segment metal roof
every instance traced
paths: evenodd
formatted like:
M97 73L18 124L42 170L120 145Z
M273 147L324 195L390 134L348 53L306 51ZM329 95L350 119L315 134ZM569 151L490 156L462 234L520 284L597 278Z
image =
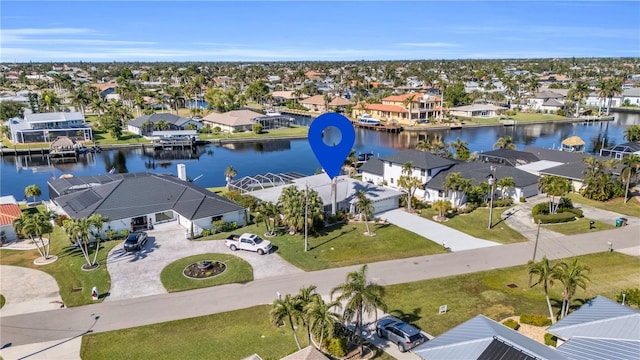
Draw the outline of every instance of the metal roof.
M556 350L523 335L501 324L482 315L479 315L435 338L413 349L414 353L424 359L478 359L490 346L496 338L514 349L512 351L518 350L535 359L567 359L564 355L559 354Z
M570 339L577 336L640 341L640 311L625 306L601 296L597 296L569 315L548 328L546 331L564 339Z
M581 337L575 337L558 347L558 351L570 359L580 360L585 359L605 359L628 360L637 360L640 354L640 341L611 339L604 339Z

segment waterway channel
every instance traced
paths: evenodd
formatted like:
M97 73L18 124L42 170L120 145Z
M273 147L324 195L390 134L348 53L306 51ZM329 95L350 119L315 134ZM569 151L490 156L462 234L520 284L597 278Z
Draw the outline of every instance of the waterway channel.
M78 162L51 163L47 156L3 156L0 161L0 195L12 195L18 200L24 200L24 188L31 183L41 187L44 199L48 199L47 180L66 174L77 176L105 174L112 170L119 173L144 171L177 174L177 163L186 164L187 176L203 187L223 186L225 182L224 171L230 165L237 171L237 178L267 173L295 172L307 175L314 174L320 166L306 140L272 140L270 141L246 142L218 145L199 146L195 151L157 151L139 148L126 148L79 155ZM393 134L361 129L356 129L356 141L354 147L358 153L370 152L377 156L383 157L401 150L413 149L418 142L428 136L439 135L446 144L459 138L469 143L470 150L479 152L490 151L499 137L511 136L519 151L528 145L545 148L558 148L562 140L576 134L586 142L586 152L598 153L603 144L607 146L624 142L623 135L627 126L640 123L640 114L615 114L615 121L582 123L560 123L472 128L423 132L405 132ZM310 118L298 118L297 123L305 124Z

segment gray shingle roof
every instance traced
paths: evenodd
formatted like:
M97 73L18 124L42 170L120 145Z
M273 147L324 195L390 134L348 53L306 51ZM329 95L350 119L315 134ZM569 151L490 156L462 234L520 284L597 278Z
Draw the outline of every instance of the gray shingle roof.
M440 172L429 181L426 186L431 189L440 190L444 190L443 184L447 176L451 173L459 172L462 177L468 179L472 179L474 184L477 185L487 180L487 176L491 173L490 167L492 164L476 161L467 163L459 163L448 169ZM512 177L517 188L522 188L530 185L537 184L538 180L537 176L522 170L509 166L496 165L496 178L499 179L507 177Z
M360 168L361 171L376 175L383 176L384 174L384 163L381 159L373 157L372 157L363 164Z
M628 307L620 304L601 296L597 296L569 315L548 328L546 331L564 339L570 339L576 336L640 341L640 311Z
M412 166L417 169L423 169L427 170L452 165L456 163L455 161L431 154L432 153L415 150L405 150L382 158L384 161L402 165L408 162L412 162Z
M536 147L529 146L525 146L523 151L531 153L536 156L541 160L548 160L566 163L573 162L582 162L582 160L585 156L589 156L591 155L579 153L564 151L548 149Z
M496 338L508 344L513 348L521 350L533 358L544 359L566 359L566 357L556 351L501 324L482 315L479 315L435 338L413 349L414 353L424 359L478 359L492 343Z
M549 175L553 175L567 178L582 181L584 178L584 174L587 167L584 163L568 163L565 164L549 168L542 170L540 170L539 174Z
M172 210L191 220L216 216L235 211L243 211L242 207L228 200L188 182L183 181L172 175L144 173L133 173L83 177L53 180L48 183L53 191L63 195L50 194L51 198L57 203L73 218L82 218L98 213L112 220L125 219L151 213Z
M530 163L535 162L540 160L537 156L530 152L520 151L508 149L499 149L495 150L489 151L478 154L481 157L486 157L498 159L504 159L506 163L511 164L513 167L515 163Z

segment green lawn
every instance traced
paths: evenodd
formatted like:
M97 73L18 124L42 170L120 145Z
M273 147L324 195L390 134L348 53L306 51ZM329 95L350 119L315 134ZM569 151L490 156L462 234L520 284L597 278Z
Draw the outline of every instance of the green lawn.
M94 138L94 142L99 145L129 144L140 144L151 143L151 141L146 139L141 136L127 131L123 132L119 139L114 139L109 133L100 130L94 129L93 134Z
M515 267L396 285L385 287L386 293L385 300L392 313L416 325L432 335L439 335L479 314L498 320L511 316L527 313L548 315L543 288L538 286L528 288L529 275L527 265ZM594 254L578 257L591 268L590 281L586 292L579 289L573 304L579 304L581 300L601 294L613 300L621 289L628 287L637 287L640 282L640 274L637 270L640 266L639 258L613 252ZM562 297L560 284L555 284L551 289L552 304L558 313ZM448 305L447 314L438 315L439 305ZM506 284L516 284L517 288L508 288Z
M553 114L531 113L519 112L514 115L506 116L502 116L504 118L512 119L516 121L516 125L519 123L535 122L546 121L552 121L565 120L569 119L569 118ZM500 122L498 117L488 118L459 118L466 124L499 124Z
M572 222L553 224L549 224L541 225L546 229L560 233L566 235L570 235L579 234L598 231L611 229L615 227L615 226L595 220L585 218L581 218ZM590 229L589 221L594 221L593 229Z
M110 279L105 262L108 252L122 241L101 242L101 247L98 257L98 261L101 265L98 269L91 271L84 271L80 268L85 262L80 250L73 247L61 227L56 227L52 235L51 255L58 255L58 261L47 265L37 266L33 264L34 259L39 258L38 250L21 251L4 249L0 250L0 264L27 267L43 271L53 276L56 280L60 289L60 294L65 306L70 307L94 303L91 297L91 288L96 285L101 294L106 294L110 288ZM81 290L73 291L80 288Z
M168 292L174 292L207 287L231 283L245 283L253 280L253 270L250 264L238 257L226 254L210 253L200 254L180 259L168 265L162 270L160 278L163 285ZM223 273L214 277L203 279L191 279L184 276L182 272L185 267L193 263L202 260L209 260L223 262L227 267Z
M603 202L592 200L585 198L579 194L573 193L566 195L572 200L574 204L580 203L597 208L610 211L629 216L640 217L640 201L635 198L630 198L626 204L624 202L624 198L617 198Z
M369 224L370 230L377 235L372 237L363 235L366 230L364 223L351 223L326 228L324 232L318 236L312 234L308 235L309 251L304 252L304 234L291 235L287 234L269 238L278 254L293 265L306 271L310 271L410 257L435 254L445 252L442 246L411 232L390 224ZM263 235L266 231L264 226L256 224L234 231L234 233L248 232ZM221 233L204 239L219 239L224 238L230 233Z
M87 335L82 338L81 358L86 360L97 359L241 359L256 353L263 359L280 359L298 350L289 326L277 327L269 321L270 305L262 305L235 311L115 331ZM298 335L302 348L308 345L306 334L301 325L298 329ZM379 351L376 359L385 360L394 359Z
M440 223L444 225L478 238L497 242L503 244L508 244L518 242L527 241L527 238L504 223L501 218L501 214L507 208L494 208L492 213L493 227L488 230L489 208L479 208L468 214L463 214L457 215L445 222ZM432 208L422 209L422 216L429 219L438 214Z

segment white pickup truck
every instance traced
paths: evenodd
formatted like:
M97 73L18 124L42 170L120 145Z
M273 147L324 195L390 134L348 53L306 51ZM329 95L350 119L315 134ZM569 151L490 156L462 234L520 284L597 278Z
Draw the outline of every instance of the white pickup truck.
M239 249L257 252L258 254L263 255L269 253L272 247L271 242L263 239L257 235L249 233L245 233L241 235L237 235L231 234L225 241L225 245L233 251L235 251Z

